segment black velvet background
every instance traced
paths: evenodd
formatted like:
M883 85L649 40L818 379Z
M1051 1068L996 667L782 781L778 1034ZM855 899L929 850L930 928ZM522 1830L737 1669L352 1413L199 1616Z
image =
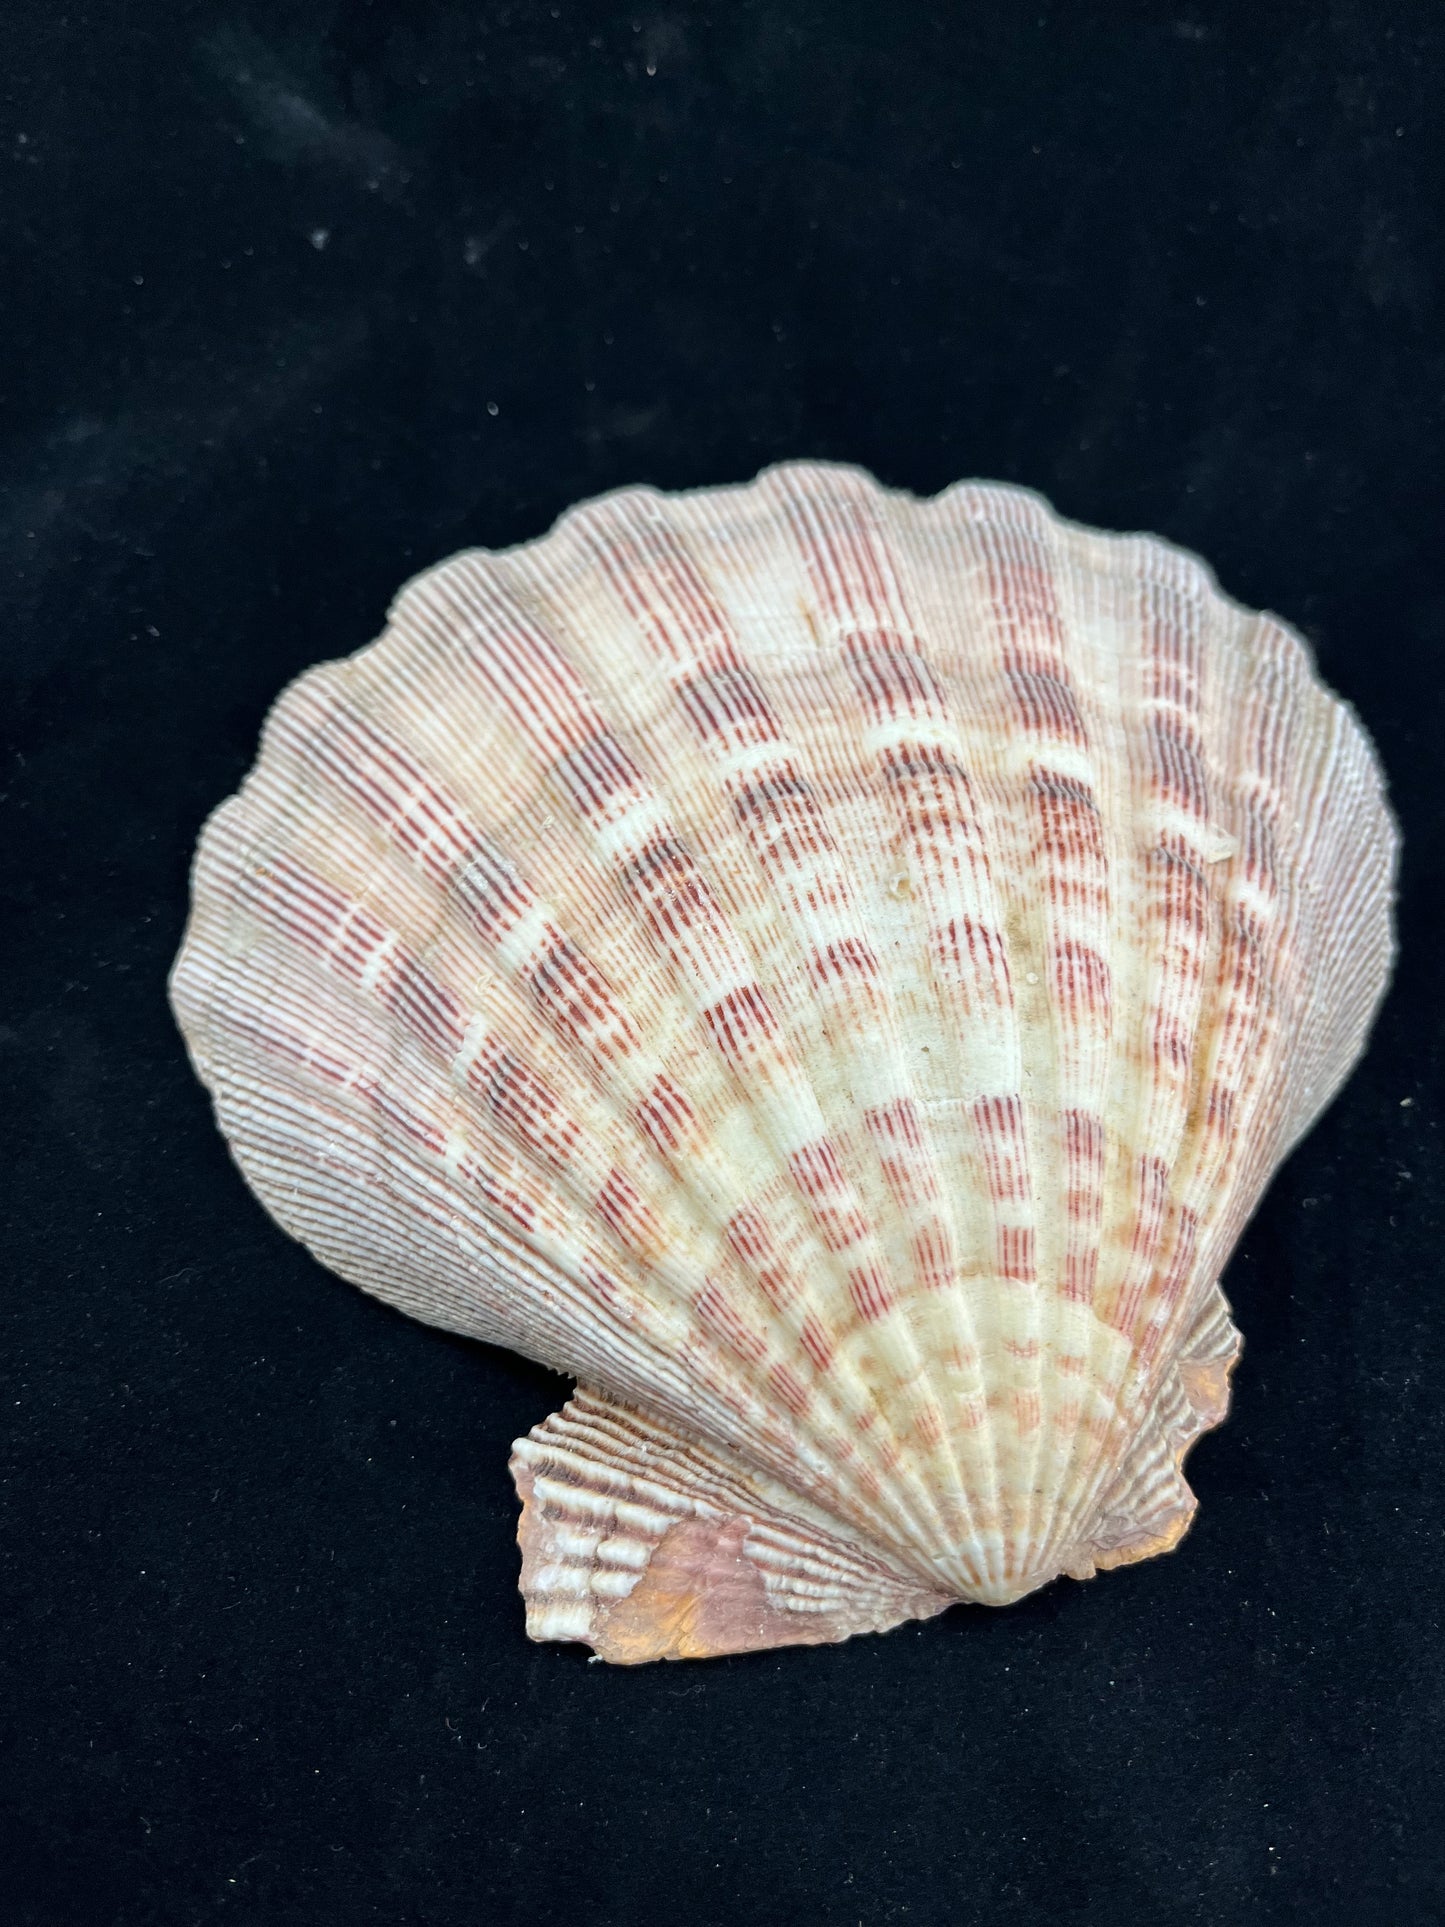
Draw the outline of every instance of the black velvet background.
M1052 1923L1432 1923L1445 1919L1442 1420L1440 975L1445 614L1441 535L1445 22L1437 5L1105 3L530 4L12 5L0 21L3 453L3 1165L3 1917L31 1927L380 1922L386 1927ZM1206 555L1231 593L1299 623L1380 744L1405 832L1400 969L1367 1061L1276 1183L1226 1277L1247 1344L1231 1420L1193 1455L1200 1522L1174 1557L845 1647L619 1672L523 1639L507 1446L565 1395L562 1380L407 1322L325 1274L267 1221L228 1162L163 1001L199 822L245 772L266 707L295 672L368 641L401 580L459 545L531 538L571 501L624 482L724 482L792 454L851 458L918 492L975 474L1031 483L1080 520L1158 530Z

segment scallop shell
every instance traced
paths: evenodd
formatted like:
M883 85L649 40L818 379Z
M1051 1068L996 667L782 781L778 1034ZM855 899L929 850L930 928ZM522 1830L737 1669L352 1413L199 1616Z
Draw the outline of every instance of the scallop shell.
M1062 522L1031 492L972 483L920 502L849 468L793 464L743 487L672 496L633 488L572 511L539 543L455 557L405 587L375 645L304 675L276 703L255 769L204 830L172 1002L242 1172L273 1216L333 1270L423 1320L521 1351L580 1380L578 1395L514 1448L528 1631L626 1661L839 1639L968 1600L995 1603L1173 1547L1196 1506L1179 1466L1194 1437L1223 1418L1238 1341L1216 1279L1273 1170L1336 1090L1361 1048L1389 972L1395 836L1370 743L1288 628L1227 601L1199 561L1149 537L1113 537Z

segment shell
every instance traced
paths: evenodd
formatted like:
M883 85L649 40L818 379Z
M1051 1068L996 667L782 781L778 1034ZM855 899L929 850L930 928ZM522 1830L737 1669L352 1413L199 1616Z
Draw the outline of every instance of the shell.
M1216 1279L1273 1170L1327 1102L1360 1051L1389 972L1395 836L1370 743L1288 628L1227 601L1199 561L1149 537L1111 537L1062 522L1031 492L972 482L919 502L849 468L792 464L742 487L671 496L634 488L575 509L532 546L459 555L406 586L378 643L302 676L274 706L255 769L202 835L173 1006L241 1170L272 1215L329 1267L419 1318L523 1352L580 1380L578 1396L514 1448L529 1632L625 1661L838 1639L967 1600L994 1603L1173 1547L1196 1504L1178 1468L1194 1437L1223 1418L1238 1341Z

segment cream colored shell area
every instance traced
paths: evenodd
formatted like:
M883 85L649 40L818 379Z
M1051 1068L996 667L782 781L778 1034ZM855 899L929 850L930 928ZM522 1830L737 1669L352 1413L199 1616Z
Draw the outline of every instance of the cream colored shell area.
M531 1628L629 1658L839 1636L961 1598L994 1602L1174 1543L1194 1508L1177 1464L1198 1430L1223 1416L1236 1342L1216 1280L1265 1183L1358 1056L1388 975L1395 838L1369 741L1286 626L1229 602L1199 561L1147 536L1107 536L1063 522L1028 491L968 482L921 502L843 467L789 464L744 487L675 495L631 489L574 510L536 544L457 556L404 588L377 643L304 675L276 704L252 775L206 826L172 998L236 1160L267 1209L329 1267L418 1317L519 1350L581 1380L592 1402L520 1446Z

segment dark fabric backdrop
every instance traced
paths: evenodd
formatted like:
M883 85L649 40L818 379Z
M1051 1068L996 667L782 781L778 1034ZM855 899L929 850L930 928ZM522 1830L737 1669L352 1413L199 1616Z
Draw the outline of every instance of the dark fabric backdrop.
M12 0L3 13L3 717L4 1388L3 1909L24 1926L697 1924L1307 1923L1419 1927L1445 1919L1441 1224L1442 500L1445 21L1437 4L974 4L347 3L90 6ZM1174 1557L843 1647L620 1672L523 1639L507 1446L564 1396L562 1380L407 1322L324 1273L267 1221L230 1165L163 1001L199 823L245 772L272 697L302 667L368 641L401 580L459 545L531 538L572 501L618 484L730 482L793 454L848 458L919 492L974 474L1020 480L1088 523L1156 529L1204 554L1232 594L1297 622L1380 744L1406 834L1399 974L1366 1063L1275 1184L1226 1276L1247 1343L1231 1418L1192 1458L1200 1521Z

